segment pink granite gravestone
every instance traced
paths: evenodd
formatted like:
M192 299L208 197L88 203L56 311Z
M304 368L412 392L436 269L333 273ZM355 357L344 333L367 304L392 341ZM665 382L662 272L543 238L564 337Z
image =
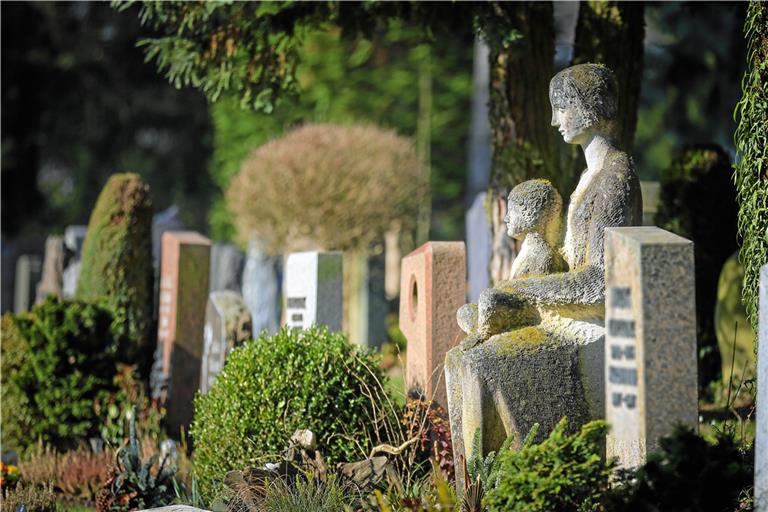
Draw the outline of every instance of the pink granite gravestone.
M162 374L169 387L163 399L166 403L169 430L175 437L182 426L188 427L193 417L193 397L199 386L201 363L203 352L203 332L209 284L210 240L196 232L182 231L166 231L162 236L158 333L158 344L162 344Z
M406 377L407 391L416 390L443 406L447 404L443 370L445 354L461 341L463 334L456 321L456 312L466 301L466 279L465 246L463 242L428 242L402 259L399 325L408 342Z

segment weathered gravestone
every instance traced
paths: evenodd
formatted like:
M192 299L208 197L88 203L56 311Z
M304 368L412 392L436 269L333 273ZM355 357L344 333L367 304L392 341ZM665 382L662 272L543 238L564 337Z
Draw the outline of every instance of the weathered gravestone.
M159 398L166 403L170 433L178 435L181 426L188 426L192 418L192 401L195 393L199 388L200 371L203 352L203 336L205 312L207 304L210 255L210 240L196 232L178 231L166 231L162 237L158 334L158 345L160 349L162 376L167 386Z
M386 319L388 308L385 293L385 264L383 255L349 254L344 254L344 276L345 296L344 329L349 335L349 340L353 343L370 348L379 348L387 338Z
M343 307L342 297L343 293L342 252L300 252L291 254L287 257L285 269L285 325L294 328L307 328L314 324L327 326L332 332L341 330Z
M45 251L42 270L42 276L36 290L36 303L40 303L49 295L53 295L58 297L62 297L62 289L65 258L65 249L63 236L49 236L46 240Z
M237 346L243 343L252 337L252 330L251 315L242 297L239 293L231 291L215 291L210 294L206 308L204 334L204 345L200 377L200 391L205 394L210 390L216 377L223 367L227 355Z
M66 266L63 273L62 284L62 295L66 298L73 297L75 294L80 273L81 265L80 261L82 248L87 234L87 226L81 225L72 225L65 228L64 239L64 245L68 253L66 259Z
M754 486L755 512L768 512L768 264L761 267L759 290L759 309L757 375L757 394L756 403L757 407L756 424L755 455L755 477Z
M227 290L240 293L242 284L242 279L245 260L245 255L239 248L231 244L214 244L211 249L211 264L209 282L210 292L222 291Z
M403 258L401 268L401 284L399 318L399 326L407 340L406 386L408 392L415 391L445 407L447 403L443 367L446 353L462 340L462 332L456 322L456 312L466 301L466 282L465 247L463 242L428 242Z
M24 254L17 258L15 276L14 299L14 312L18 314L29 310L35 299L36 285L40 279L42 267L42 262L39 255Z
M617 457L621 468L637 467L645 462L648 454L658 448L658 439L671 433L676 424L682 424L696 429L698 425L696 328L693 242L656 227L606 228L605 242L606 280L606 340L605 347L606 419L611 427L607 440L607 457Z
M271 334L276 333L279 325L279 307L280 303L279 286L280 281L277 270L278 264L277 259L268 255L262 251L260 243L256 240L252 240L249 245L242 276L242 294L252 317L252 327L254 336L265 330Z

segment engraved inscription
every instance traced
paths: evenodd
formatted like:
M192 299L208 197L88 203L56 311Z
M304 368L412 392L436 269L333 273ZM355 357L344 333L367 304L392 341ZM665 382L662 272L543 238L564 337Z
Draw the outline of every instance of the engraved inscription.
M288 297L286 300L287 308L298 309L306 309L306 297Z
M609 369L609 383L637 386L637 373L636 369L630 368L624 368L611 366Z
M635 335L635 322L631 320L613 319L609 321L608 329L610 336L633 338Z
M621 359L634 360L635 358L635 346L629 346L611 345L611 358L615 360L623 360Z
M299 313L295 314L294 313L291 317L291 321L301 323L303 319L303 315Z
M612 307L619 309L627 309L631 308L631 291L629 287L615 287L611 288L610 299L611 299L610 303Z
M623 403L629 409L634 409L636 406L636 402L637 398L635 394L623 394L618 392L616 393L612 393L612 405L615 407L620 407Z

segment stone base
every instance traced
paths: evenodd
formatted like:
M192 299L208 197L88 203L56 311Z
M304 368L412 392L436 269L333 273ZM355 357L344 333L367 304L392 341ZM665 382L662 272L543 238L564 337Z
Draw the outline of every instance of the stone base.
M536 439L540 441L547 436L563 416L568 417L570 429L574 430L588 421L604 416L604 331L601 325L562 320L554 323L543 322L540 326L525 327L495 336L465 351L459 346L447 353L445 367L449 412L458 483L463 481L461 455L469 459L475 434L479 428L483 455L498 450L509 435L514 438L513 447L518 448L534 424L540 424Z

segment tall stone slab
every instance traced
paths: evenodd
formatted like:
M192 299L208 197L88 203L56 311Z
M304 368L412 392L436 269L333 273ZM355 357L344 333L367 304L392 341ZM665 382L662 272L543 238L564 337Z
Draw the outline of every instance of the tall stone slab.
M14 296L14 311L16 314L28 311L34 303L36 292L36 285L40 279L42 268L42 262L39 255L27 254L22 254L16 261Z
M229 290L240 293L242 284L242 279L245 260L245 254L237 246L230 244L213 244L211 251L211 261L209 282L210 292Z
M243 297L251 313L254 336L258 336L259 332L266 331L271 334L276 333L280 324L280 284L278 259L267 254L262 251L260 241L252 240L249 245L244 265L241 288Z
M341 331L343 311L343 289L342 252L300 252L288 255L285 267L285 288L284 321L286 326L294 328L306 328L314 324L325 325L332 331Z
M169 430L174 436L178 435L182 426L186 429L192 420L194 394L199 388L200 371L203 352L204 321L207 302L211 241L198 233L185 231L166 231L162 237L158 334L158 345L162 347L161 356L162 375L167 387L160 397L166 404Z
M217 291L210 293L206 309L204 333L204 345L200 377L200 391L205 394L210 390L217 376L223 368L226 357L232 350L252 337L252 330L251 315L243 298L239 293L231 291Z
M67 251L66 263L62 279L62 296L66 298L74 297L80 273L81 265L80 261L82 248L87 234L87 226L83 225L70 225L65 229L64 236L64 245Z
M467 253L468 281L468 297L471 302L476 302L482 291L490 286L490 275L489 268L491 257L491 229L485 204L486 192L481 192L475 196L471 206L467 211L465 218Z
M41 280L37 285L36 294L36 303L40 303L49 295L53 295L58 297L62 296L63 275L66 256L64 242L64 238L60 236L48 236L46 240Z
M658 448L658 438L671 434L676 424L698 428L696 330L693 242L656 227L605 228L606 308L605 377L606 419L611 427L607 440L607 457L618 457L620 467L635 467L645 463L648 454Z
M757 378L757 394L756 403L757 407L756 422L755 457L755 477L754 486L755 512L768 512L768 265L764 265L760 271L759 300Z
M463 334L456 321L457 310L466 302L466 253L464 242L428 242L403 258L401 268L401 284L399 318L399 326L407 340L406 391L415 390L443 406L447 405L443 368L446 353L461 341Z

